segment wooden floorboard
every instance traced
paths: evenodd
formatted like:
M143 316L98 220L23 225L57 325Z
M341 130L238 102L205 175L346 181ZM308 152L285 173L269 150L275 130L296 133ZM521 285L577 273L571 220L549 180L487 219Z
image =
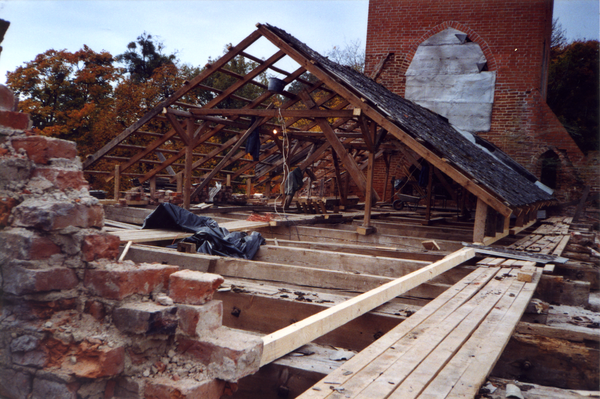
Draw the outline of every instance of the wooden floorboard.
M517 281L517 273L510 268L486 267L475 271L398 326L303 394L299 398L335 398L339 397L368 399L385 398L420 398L473 397L495 364L525 309L539 281L541 271L537 271L531 284ZM330 389L331 383L335 383L335 390Z

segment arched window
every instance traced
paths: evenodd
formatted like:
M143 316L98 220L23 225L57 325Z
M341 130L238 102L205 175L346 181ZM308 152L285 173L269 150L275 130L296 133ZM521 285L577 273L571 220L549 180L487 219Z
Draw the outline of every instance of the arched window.
M553 189L557 189L558 176L558 172L560 164L560 160L558 155L552 150L549 150L540 156L541 166L541 172L540 181L545 185Z
M405 98L410 100L447 118L452 125L459 129L472 133L489 131L491 124L491 116L496 76L496 71L487 71L487 61L481 48L478 44L470 41L467 34L453 28L449 28L423 41L417 49L409 67L406 72L406 81Z

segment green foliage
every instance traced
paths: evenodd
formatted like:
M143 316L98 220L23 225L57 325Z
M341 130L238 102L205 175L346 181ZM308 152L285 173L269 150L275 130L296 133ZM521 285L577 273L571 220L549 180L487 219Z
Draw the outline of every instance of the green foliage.
M137 41L130 42L127 47L128 49L126 52L115 57L116 61L124 63L128 72L132 80L137 83L144 82L151 79L156 69L166 65L173 65L176 61L176 53L168 55L163 54L164 46L161 42L153 40L152 35L148 34L145 31L142 35L138 36Z
M600 148L598 135L599 125L599 42L594 40L588 41L576 41L568 44L562 43L552 48L549 72L547 103L557 116L583 152L595 151Z

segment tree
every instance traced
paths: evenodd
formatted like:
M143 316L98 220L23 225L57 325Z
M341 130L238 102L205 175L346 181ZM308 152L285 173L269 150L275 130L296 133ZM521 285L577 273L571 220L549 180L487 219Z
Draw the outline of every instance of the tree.
M358 39L348 43L347 41L342 48L342 46L334 46L333 49L325 54L329 59L341 65L347 66L361 73L364 73L365 61L365 51Z
M567 44L561 25L555 20L553 24L551 55L549 71L547 103L583 152L595 151L600 148L598 136L599 122L599 115L598 111L600 106L598 90L599 84L599 42L594 40L579 40Z
M126 52L115 57L116 61L125 64L127 72L129 72L131 78L135 83L145 82L151 78L156 69L169 64L175 64L176 60L176 54L164 55L163 51L165 47L162 42L153 39L152 35L145 32L142 35L138 36L137 41L133 41L128 44Z
M85 46L76 52L49 50L12 72L8 73L7 83L10 88L21 97L19 107L21 111L29 113L35 130L45 135L75 141L83 152L92 147L104 129L111 125L113 98L113 85L118 83L120 72L113 64L113 57L107 52L97 53Z

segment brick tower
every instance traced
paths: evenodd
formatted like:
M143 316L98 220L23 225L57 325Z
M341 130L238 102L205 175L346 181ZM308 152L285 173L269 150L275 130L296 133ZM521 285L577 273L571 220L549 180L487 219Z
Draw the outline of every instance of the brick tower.
M586 184L592 185L592 191L598 191L598 154L592 153L586 157L545 102L553 6L552 0L370 0L366 54L366 75L376 74L376 80L389 89L445 116L458 128L468 130L490 141L506 152L556 191L556 196L563 201L577 198L577 192Z

